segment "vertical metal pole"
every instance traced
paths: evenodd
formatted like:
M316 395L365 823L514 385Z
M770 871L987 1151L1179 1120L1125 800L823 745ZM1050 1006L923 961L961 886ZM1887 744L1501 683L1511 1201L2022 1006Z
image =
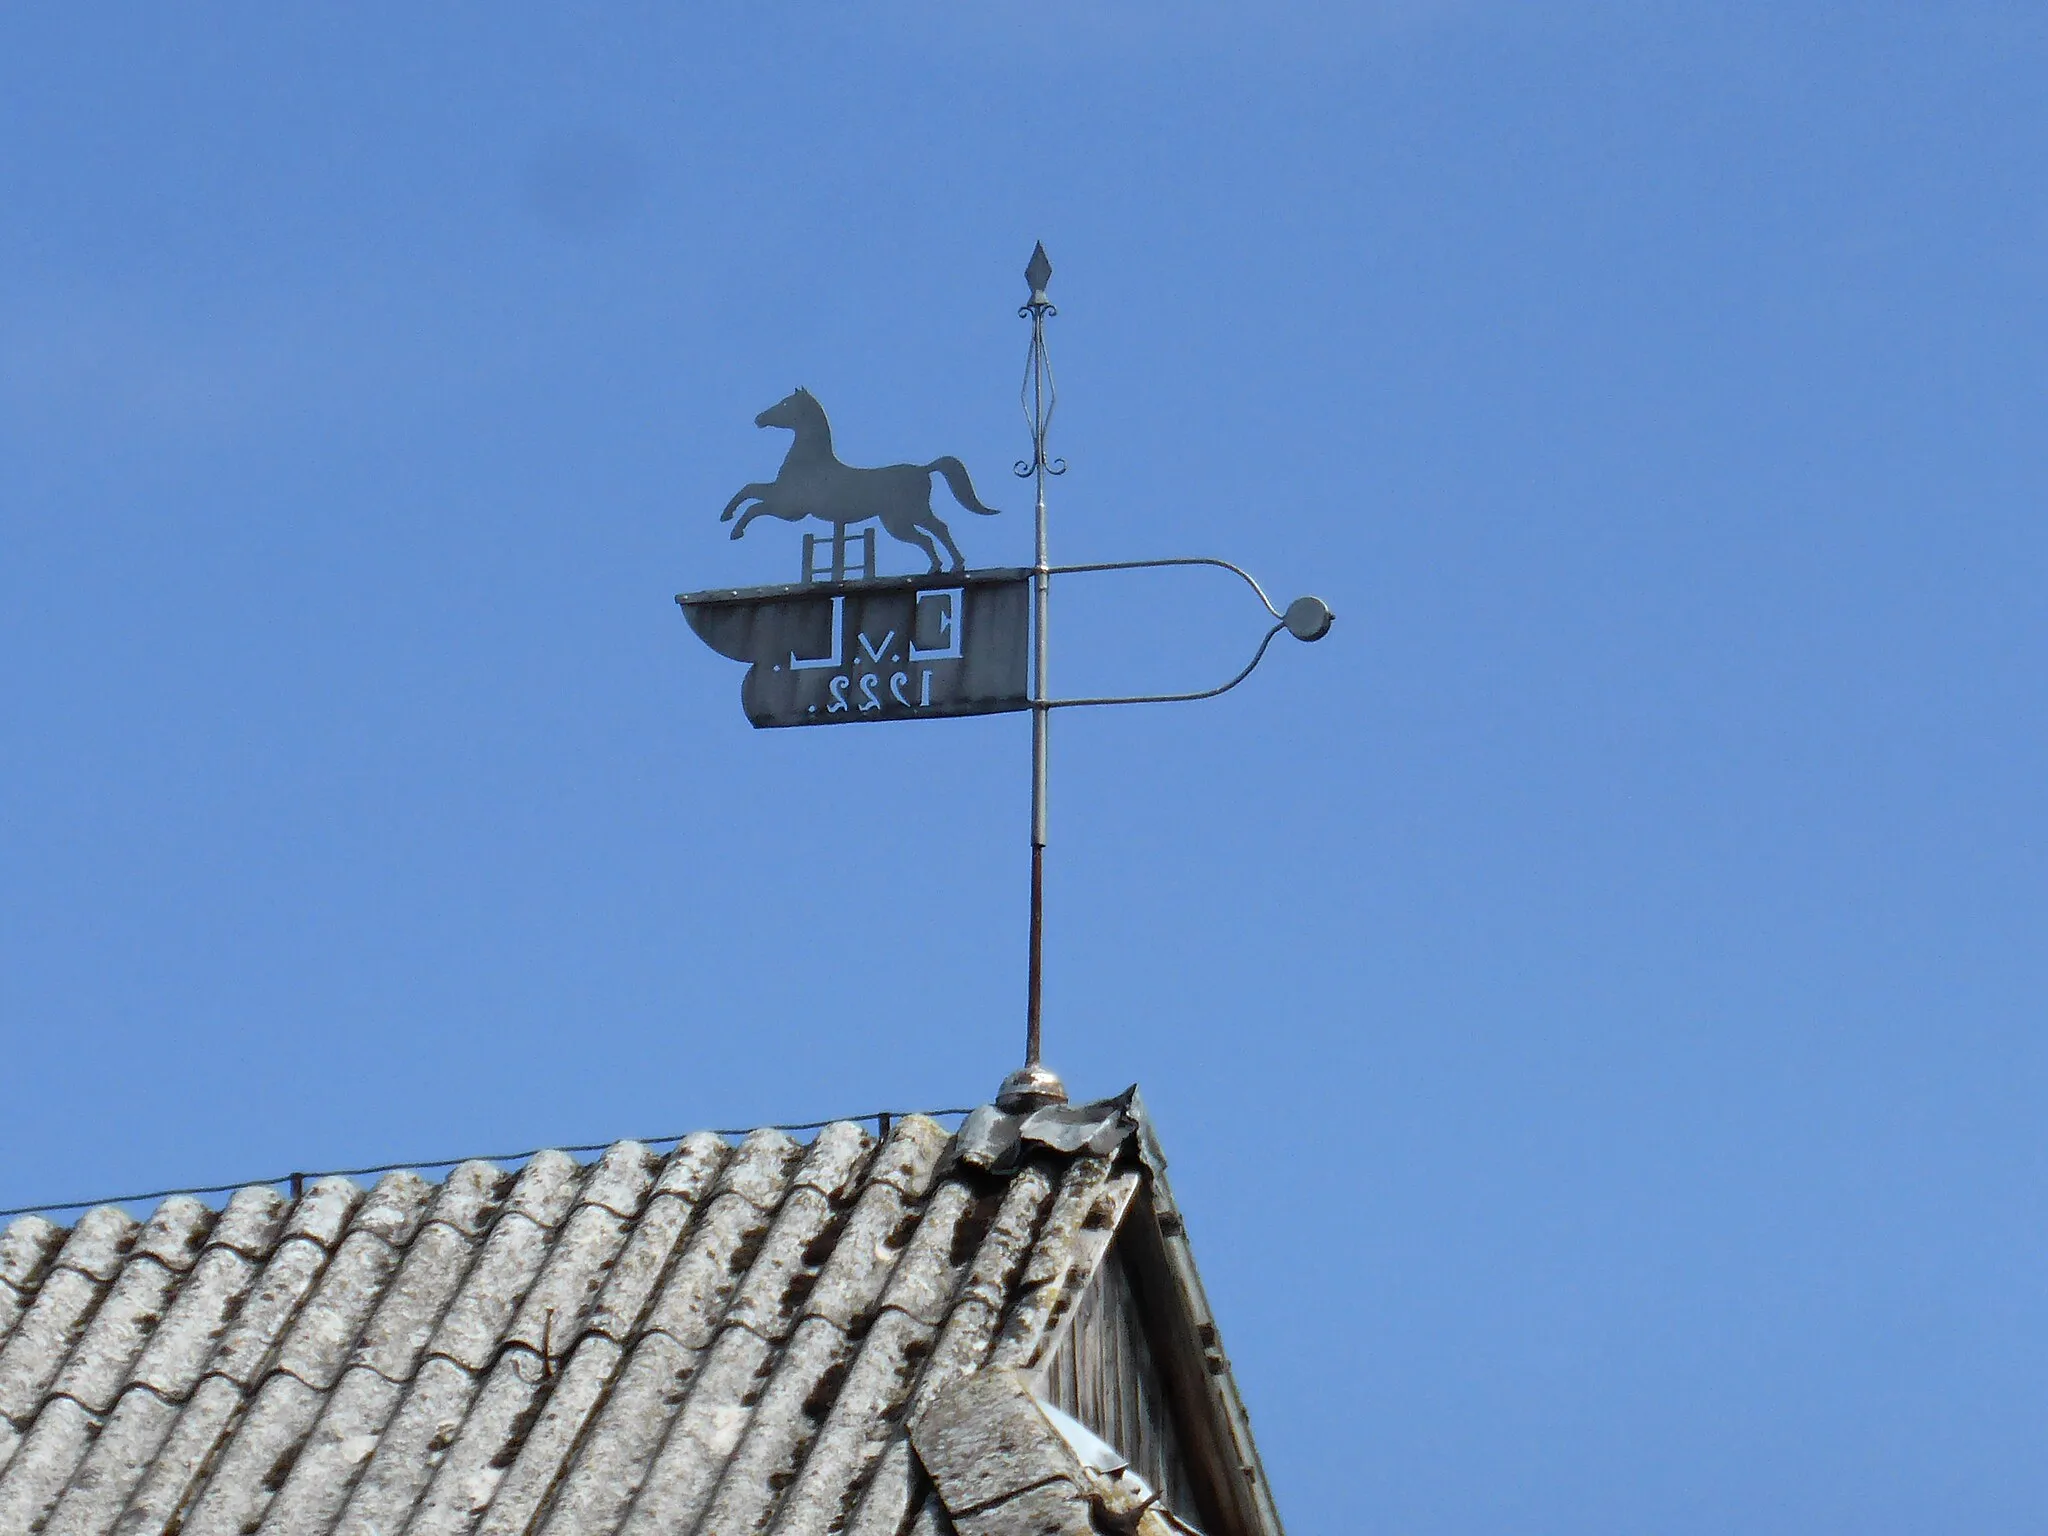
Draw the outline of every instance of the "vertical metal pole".
M1049 655L1049 571L1044 484L1045 464L1041 451L1036 469L1034 600L1035 604L1032 733L1031 875L1026 1065L1035 1066L1041 1062L1042 1024L1043 873L1047 833L1047 790L1049 763L1048 659ZM1035 343L1042 335L1042 316L1034 316Z
M1044 337L1045 317L1057 312L1045 294L1052 268L1041 244L1037 246L1025 273L1031 296L1020 313L1031 318L1032 330L1023 401L1032 426L1033 452L1029 466L1018 465L1019 472L1032 475L1035 485L1034 639L1032 719L1031 876L1027 1008L1026 1066L1035 1067L1041 1063L1042 1027L1044 858L1047 841L1047 793L1049 766L1049 609L1050 585L1045 488L1047 475L1060 473L1064 466L1047 459L1046 440L1056 395Z

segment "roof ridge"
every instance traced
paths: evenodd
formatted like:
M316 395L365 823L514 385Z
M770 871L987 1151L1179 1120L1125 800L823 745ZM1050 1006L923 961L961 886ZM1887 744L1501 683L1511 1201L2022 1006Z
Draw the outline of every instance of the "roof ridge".
M654 1148L679 1145L690 1137L707 1134L737 1140L761 1131L820 1131L835 1125L876 1121L885 1130L890 1123L915 1116L936 1120L973 1115L973 1106L937 1109L881 1110L811 1121L702 1129L648 1137L622 1137L600 1143L548 1144L513 1153L465 1155L447 1158L400 1160L358 1167L322 1170L304 1169L272 1177L65 1201L51 1201L0 1209L0 1220L45 1215L50 1212L84 1211L164 1200L179 1196L231 1195L244 1190L299 1186L319 1179L364 1177L389 1173L458 1167L465 1163L520 1164L551 1151L571 1154L602 1153L631 1142Z

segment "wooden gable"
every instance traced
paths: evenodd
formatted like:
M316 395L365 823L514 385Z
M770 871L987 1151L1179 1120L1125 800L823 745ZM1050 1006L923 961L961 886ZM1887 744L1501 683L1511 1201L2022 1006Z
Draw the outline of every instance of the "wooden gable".
M1279 1536L1281 1528L1250 1440L1249 1426L1188 1250L1181 1221L1156 1164L1144 1190L1131 1202L1117 1232L1034 1373L1039 1395L1114 1447L1177 1515L1211 1536Z
M1075 1307L1065 1334L1043 1367L1042 1395L1118 1450L1171 1508L1193 1519L1200 1508L1181 1443L1175 1411L1160 1376L1124 1256L1113 1244Z

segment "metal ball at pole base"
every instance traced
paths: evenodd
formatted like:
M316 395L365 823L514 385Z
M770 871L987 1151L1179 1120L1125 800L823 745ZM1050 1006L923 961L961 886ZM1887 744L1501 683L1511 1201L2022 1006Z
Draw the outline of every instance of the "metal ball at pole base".
M1019 1113L1068 1102L1068 1094L1059 1076L1038 1062L1017 1069L1006 1076L995 1098L996 1107L1008 1113Z

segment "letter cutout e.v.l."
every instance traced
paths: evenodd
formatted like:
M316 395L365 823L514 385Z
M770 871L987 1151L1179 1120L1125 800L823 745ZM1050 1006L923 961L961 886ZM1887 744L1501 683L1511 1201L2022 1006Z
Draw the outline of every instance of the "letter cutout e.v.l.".
M1001 570L684 594L678 599L693 630L720 654L750 663L742 688L743 709L756 727L930 718L1014 711L1029 708L1029 573Z

